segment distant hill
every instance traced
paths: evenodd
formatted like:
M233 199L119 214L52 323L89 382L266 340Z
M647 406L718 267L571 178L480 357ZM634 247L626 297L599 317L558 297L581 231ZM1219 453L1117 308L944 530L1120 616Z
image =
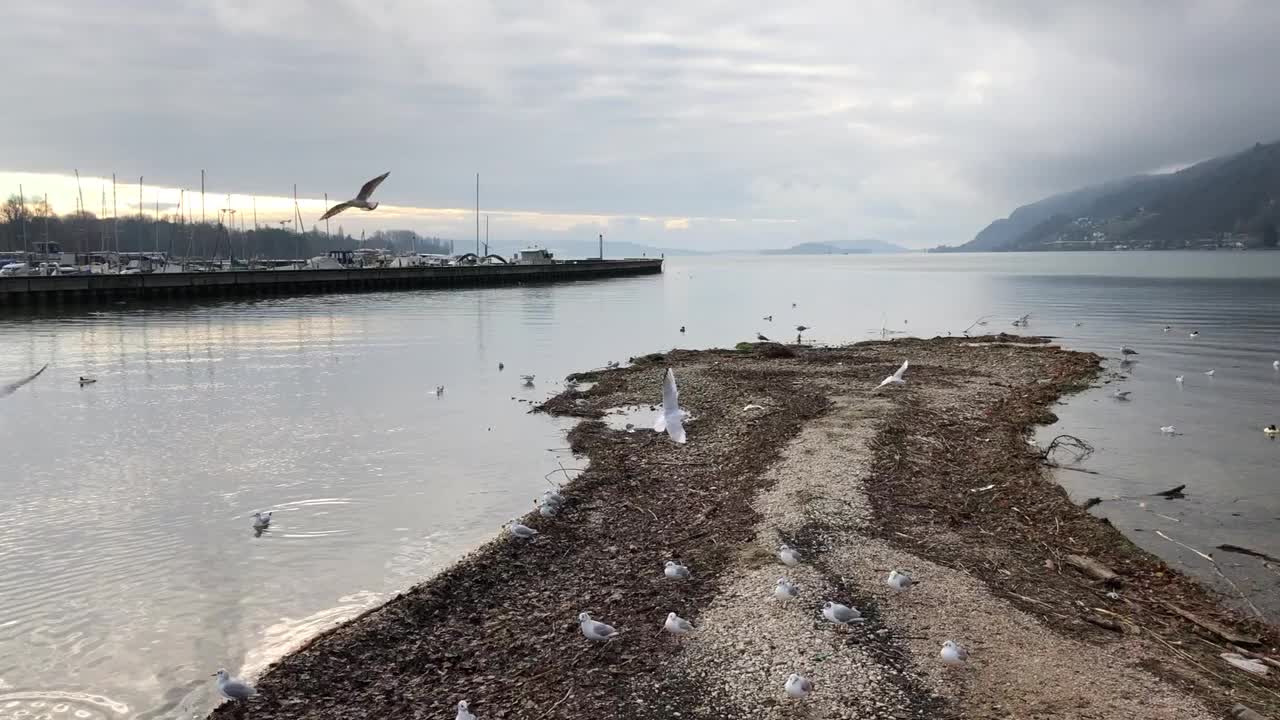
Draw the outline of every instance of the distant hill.
M1167 249L1241 244L1274 246L1280 216L1280 142L1256 146L1243 152L1208 160L1171 174L1133 176L1057 195L1017 208L1008 218L996 220L956 251L994 251L1134 248Z
M886 242L869 238L859 240L824 242L808 242L799 244L783 249L772 249L762 250L760 254L775 255L851 254L888 253L895 253L908 252L905 248Z

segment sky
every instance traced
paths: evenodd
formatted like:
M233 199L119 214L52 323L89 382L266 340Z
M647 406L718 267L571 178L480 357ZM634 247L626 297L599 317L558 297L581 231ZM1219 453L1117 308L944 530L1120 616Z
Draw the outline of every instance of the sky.
M962 243L993 219L1049 194L1121 176L1168 169L1280 138L1280 93L1275 92L1280 3L1273 0L949 0L813 0L795 8L775 0L464 2L437 0L40 0L7 6L0 41L7 71L0 120L0 192L48 193L56 211L74 211L75 169L82 175L87 208L98 211L102 181L114 173L133 190L118 189L120 213L137 212L137 177L145 177L143 206L176 205L178 189L199 191L200 169L208 173L206 206L247 208L257 195L261 223L288 216L295 183L309 223L320 215L323 195L346 200L369 177L391 170L375 198L386 204L374 212L341 215L346 231L403 228L463 240L474 237L475 174L482 177L481 203L495 238L543 243L596 237L693 250L749 249L873 237L913 248Z

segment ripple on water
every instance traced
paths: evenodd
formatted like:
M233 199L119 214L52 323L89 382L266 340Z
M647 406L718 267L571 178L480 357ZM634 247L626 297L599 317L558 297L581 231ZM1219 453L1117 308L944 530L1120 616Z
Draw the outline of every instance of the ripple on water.
M61 691L17 691L0 694L0 720L51 720L63 718L75 718L79 720L106 720L127 716L130 710L128 705L112 700L105 696L79 692Z

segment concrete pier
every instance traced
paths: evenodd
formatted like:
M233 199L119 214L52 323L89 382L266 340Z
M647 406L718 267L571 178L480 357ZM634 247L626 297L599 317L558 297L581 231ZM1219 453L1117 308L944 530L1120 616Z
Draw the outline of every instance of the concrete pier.
M297 270L264 270L203 273L165 273L157 274L0 277L0 308L28 305L85 303L92 304L126 300L167 299L255 295L281 295L326 292L351 292L552 282L661 273L663 261L654 259L566 261L552 264L455 266L388 269Z

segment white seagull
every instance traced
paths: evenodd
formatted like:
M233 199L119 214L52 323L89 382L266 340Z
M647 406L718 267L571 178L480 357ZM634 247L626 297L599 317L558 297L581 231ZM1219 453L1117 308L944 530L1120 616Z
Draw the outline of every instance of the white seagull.
M896 590L901 591L908 589L913 584L913 580L909 574L895 570L892 570L889 574L886 581L887 585Z
M1280 434L1280 429L1274 424L1266 426L1263 430L1264 434L1270 437L1274 437Z
M1113 397L1118 400L1128 400L1131 393L1131 391L1123 391L1116 389L1113 394Z
M951 640L948 640L944 642L939 655L944 664L953 665L962 665L968 658L968 651Z
M564 501L563 496L556 490L547 490L543 492L542 500L544 504L562 505Z
M560 512L560 505L548 503L544 503L538 505L540 515L547 517L554 517Z
M685 443L687 439L682 423L686 413L679 407L678 398L679 394L674 375L672 369L668 368L665 375L662 390L663 407L661 413L655 420L654 427L655 432L667 432L673 441L677 443Z
M1272 364L1273 365L1273 369L1280 370L1280 360L1274 360Z
M802 558L799 552L785 544L780 546L777 556L784 565L791 566L795 566L799 564Z
M824 618L830 622L845 625L852 623L862 622L863 620L859 611L854 608L835 602L827 601L823 607L822 614Z
M526 539L533 538L539 534L538 531L523 524L513 519L508 528L509 533L517 538Z
M528 375L521 375L521 378L525 387L533 387L534 385L535 375L530 374Z
M621 633L610 625L593 620L588 612L582 612L578 617L582 633L587 639L595 641L606 641L618 636Z
M267 529L271 521L273 511L269 511L267 512L255 512L253 516L253 528L256 530L262 530Z
M1163 434L1172 435L1178 434L1176 427L1172 425L1167 426L1163 426L1159 429Z
M788 678L784 687L786 694L795 698L805 698L814 688L813 683L807 679L796 673L792 673Z
M905 384L904 375L908 368L909 362L905 360L904 361L897 371L883 380L878 387L883 387L890 384Z
M1136 351L1126 346L1122 345L1120 349L1121 353L1126 356L1135 355L1140 354Z
M0 398L7 396L15 392L23 386L39 377L47 368L47 364L33 374L22 379L2 386L0 386Z
M376 189L389 175L389 171L363 184L356 198L337 204L330 208L321 216L319 220L325 220L334 216L349 208L356 208L370 211L378 207L379 203L369 199Z
M1184 377L1183 375L1179 375L1175 377L1175 381L1181 385L1184 381Z
M678 636L687 634L695 628L689 621L679 617L675 612L670 612L668 615L664 624L664 629Z
M1211 369L1209 370L1204 372L1205 375L1210 376L1214 376L1216 372L1216 369Z
M454 720L477 720L477 716L469 711L469 704L467 700L462 700L456 705L457 713Z
M1193 331L1189 333L1189 337L1192 338L1197 338L1199 335L1198 331Z
M218 691L225 697L233 700L244 701L258 694L255 688L241 679L230 677L228 672L224 669L220 669L212 675L217 678Z
M678 563L670 560L665 562L664 570L664 574L667 578L676 579L687 579L692 575L687 566Z
M779 578L775 586L773 593L774 597L779 600L785 602L792 600L798 597L799 591L797 586L791 583L784 578Z

